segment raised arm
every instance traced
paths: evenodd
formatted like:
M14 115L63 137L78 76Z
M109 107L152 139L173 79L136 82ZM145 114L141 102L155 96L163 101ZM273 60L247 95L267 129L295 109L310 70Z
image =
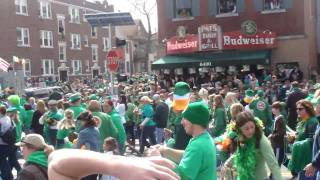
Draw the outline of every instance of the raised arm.
M49 158L49 166L48 173L49 179L56 179L77 180L82 177L87 176L93 174L106 174L117 177L121 179L132 180L139 179L143 180L146 179L150 179L173 180L177 180L180 178L171 170L176 167L168 161L164 159L160 158L155 159L135 158L131 158L119 156L113 156L95 152L91 151L71 149L65 149L63 150L59 150L51 154Z

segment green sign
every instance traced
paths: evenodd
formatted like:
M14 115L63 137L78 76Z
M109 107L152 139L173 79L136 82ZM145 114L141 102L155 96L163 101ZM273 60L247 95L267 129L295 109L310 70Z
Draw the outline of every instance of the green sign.
M248 20L246 21L241 24L241 28L243 33L249 35L255 35L257 32L257 25L254 21L250 20Z

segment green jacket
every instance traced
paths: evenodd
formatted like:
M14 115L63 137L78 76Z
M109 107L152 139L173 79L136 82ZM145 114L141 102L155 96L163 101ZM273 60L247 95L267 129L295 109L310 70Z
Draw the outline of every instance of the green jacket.
M92 112L92 115L95 116L99 117L101 121L101 126L100 124L99 130L101 138L100 147L101 152L103 152L103 146L104 140L108 137L112 137L116 139L118 138L118 130L114 124L111 118L112 117L107 114L102 112Z
M67 109L69 109L73 111L74 115L73 114L73 119L78 120L77 119L81 113L86 111L86 109L80 106L72 106ZM76 126L76 132L80 132L81 126L79 122L77 120Z
M253 111L254 116L260 119L263 123L265 127L265 131L266 135L267 135L271 134L272 130L273 121L272 120L272 113L270 105L264 99L260 98L259 99L253 100L251 104L249 106Z
M118 112L113 108L113 110L109 113L107 114L111 116L112 121L116 128L118 132L118 137L117 139L119 143L120 144L124 145L126 141L126 133L123 125L121 121L121 118Z
M301 141L307 139L312 139L316 130L318 123L318 121L316 117L311 117L311 118L304 122L300 121L297 126L297 136L296 141Z
M214 122L214 126L212 130L211 130L214 137L217 137L221 135L225 132L227 124L226 118L226 114L224 110L221 108L217 108L214 113L213 116Z
M167 125L167 128L173 131L174 131L175 127L174 128L175 124L175 122L174 124L176 117L176 113L174 112L172 106L170 109Z
M24 129L28 130L32 127L31 126L33 116L34 110L29 110L25 111L25 118L23 122L22 121Z
M137 120L137 114L133 112L136 107L133 103L128 103L127 106L127 110L125 114L125 116L126 122L130 123L135 122L136 124Z

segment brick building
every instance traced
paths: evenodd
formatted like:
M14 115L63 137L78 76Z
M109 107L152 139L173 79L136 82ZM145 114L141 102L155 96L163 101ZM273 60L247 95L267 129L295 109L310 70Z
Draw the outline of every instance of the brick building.
M105 65L105 57L108 50L114 43L115 39L114 37L115 31L113 27L112 32L112 42L109 41L108 34L108 28L93 28L85 21L84 14L113 12L113 6L108 4L106 0L102 2L89 2L85 0L2 0L0 3L0 20L1 24L0 31L0 57L11 63L15 69L23 69L26 75L34 78L43 77L47 78L51 77L58 80L67 80L74 77L91 77L107 72ZM13 61L15 55L19 60Z
M243 65L250 65L250 69L259 69L259 65L269 68L274 71L288 69L298 66L304 73L305 77L308 77L318 69L318 57L316 41L316 24L317 20L316 11L316 0L277 0L273 1L267 0L165 0L157 0L158 16L159 41L164 49L168 48L166 45L171 37L176 37L177 31L181 27L189 34L198 35L199 27L208 24L217 24L221 29L221 48L217 48L209 51L203 51L199 50L192 52L184 52L172 54L163 54L163 58L153 64L154 69L186 68L199 67L206 67L213 68L216 66L226 67L235 65L237 70L241 70ZM238 33L237 37L240 42L244 36L252 38L269 37L275 34L273 46L258 46L257 43L252 43L250 47L236 46L228 47L228 35ZM243 35L244 23L249 22L250 28L246 30L255 29L257 34ZM269 43L269 39L265 39L261 42ZM182 39L178 38L177 43ZM253 38L252 42L256 42Z

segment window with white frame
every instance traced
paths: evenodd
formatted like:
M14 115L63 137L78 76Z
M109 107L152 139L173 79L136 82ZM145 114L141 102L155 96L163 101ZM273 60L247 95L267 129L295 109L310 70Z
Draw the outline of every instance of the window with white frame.
M264 0L264 10L276 10L283 9L283 0Z
M71 34L72 47L70 48L75 49L81 49L81 39L80 34Z
M185 18L194 16L192 14L192 0L176 0L174 1L175 3L175 14L176 18Z
M97 37L97 27L91 27L91 36L95 38Z
M27 76L31 76L31 63L30 59L24 59L23 65L24 75Z
M52 48L53 46L53 36L52 31L48 31L42 30L40 31L40 35L41 47L44 48Z
M79 8L75 7L69 7L70 22L75 23L80 23L80 15Z
M53 75L54 73L54 61L51 59L43 59L42 61L42 65L43 75Z
M218 5L218 14L234 13L237 13L237 0L219 0L217 1Z
M16 14L23 15L28 15L28 9L27 0L15 0L15 6Z
M59 16L57 17L58 21L58 33L62 35L66 34L65 33L65 17L63 16Z
M66 61L66 44L64 43L59 43L59 60L62 61Z
M16 28L17 40L17 45L20 46L30 46L30 44L29 29L27 28L18 27Z
M106 51L112 46L110 46L110 42L109 38L105 37L103 37L103 46L104 46L103 50Z
M51 3L47 1L40 1L40 17L45 19L49 19L52 18Z
M72 67L73 73L74 75L79 74L83 73L82 72L82 65L80 60L73 60L72 63Z
M97 45L93 45L91 46L92 50L92 61L98 61L98 46Z
M84 35L84 41L83 39L84 43L85 48L86 47L90 46L89 45L88 35Z

